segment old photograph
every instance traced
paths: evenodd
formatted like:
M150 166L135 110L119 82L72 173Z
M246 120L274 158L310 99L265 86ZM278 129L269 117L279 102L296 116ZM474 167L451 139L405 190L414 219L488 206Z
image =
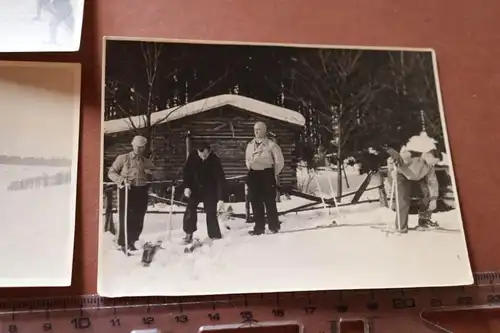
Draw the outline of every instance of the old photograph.
M107 37L104 41L103 56L101 196L98 285L99 295L110 297L160 295L167 296L352 289L455 286L473 282L447 132L435 51L428 49L230 43L210 41L156 40Z
M0 257L0 287L67 286L71 285L74 241L79 134L81 65L74 63L53 63L0 61L0 204L1 218L0 251L6 254Z
M55 51L64 52L78 51L80 47L84 8L84 4L85 0L1 0L2 8L0 12L0 52L51 52Z

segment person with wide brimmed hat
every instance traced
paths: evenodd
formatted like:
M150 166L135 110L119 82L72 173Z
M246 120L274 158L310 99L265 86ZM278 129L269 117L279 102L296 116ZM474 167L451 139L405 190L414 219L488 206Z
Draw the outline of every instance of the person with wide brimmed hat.
M138 251L134 244L139 238L143 230L145 214L147 210L148 200L149 183L152 179L152 172L155 168L151 160L144 155L147 142L146 138L138 135L134 137L131 143L132 147L132 151L119 155L112 164L108 172L108 176L113 182L117 184L119 201L119 231L117 243L121 250L128 253ZM125 224L125 214L128 218ZM125 233L127 236L125 240Z
M389 150L388 166L392 181L395 181L396 219L396 227L402 233L408 232L408 224L409 214L412 197L412 184L417 183L421 191L419 210L419 215L417 229L425 229L431 227L438 227L437 223L431 220L432 213L436 208L437 200L439 192L439 186L436 175L435 166L440 160L440 154L436 147L435 140L431 138L424 131L420 135L411 137L407 143L401 149L399 153Z

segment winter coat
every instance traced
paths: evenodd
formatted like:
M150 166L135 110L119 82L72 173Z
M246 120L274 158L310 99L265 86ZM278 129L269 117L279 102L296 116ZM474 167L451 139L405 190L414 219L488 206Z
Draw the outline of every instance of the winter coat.
M203 161L199 156L197 152L193 151L189 155L188 159L185 164L183 170L183 187L191 190L193 196L208 195L212 195L214 199L221 200L225 200L225 174L219 157L215 153L211 152L207 158Z
M391 157L388 161L389 173L396 168L397 172L403 175L407 179L413 181L422 181L426 183L428 189L431 202L431 206L435 206L437 200L439 195L439 184L437 178L435 167L435 163L429 163L434 161L428 155L428 153L421 153L410 151L405 151L400 154L399 166L394 165L393 159ZM431 211L436 207L430 207Z
M387 161L390 173L396 168L397 172L401 174L409 180L417 181L423 179L430 171L433 167L433 164L427 163L428 159L421 153L410 151L403 151L399 154L394 151L395 150L390 150L389 152L391 156Z
M411 156L410 158L406 158L402 156L404 163L398 167L398 172L404 175L408 180L412 180L417 181L422 179L432 170L433 166L427 163L422 156Z

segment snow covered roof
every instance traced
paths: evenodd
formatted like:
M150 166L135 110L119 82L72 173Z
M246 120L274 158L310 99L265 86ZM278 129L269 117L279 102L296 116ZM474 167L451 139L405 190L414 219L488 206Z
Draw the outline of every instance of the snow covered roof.
M305 119L299 112L274 105L240 95L224 94L199 100L180 106L156 112L151 114L151 123L155 125L168 122L214 109L222 106L229 105L261 115L301 126L305 126ZM145 127L145 117L141 115L138 116L109 120L104 123L104 133L107 134L127 131L133 128L131 121L137 129Z

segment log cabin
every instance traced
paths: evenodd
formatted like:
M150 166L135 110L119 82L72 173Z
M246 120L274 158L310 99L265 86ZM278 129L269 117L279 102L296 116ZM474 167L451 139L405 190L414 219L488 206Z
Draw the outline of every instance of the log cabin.
M253 138L253 127L256 121L266 122L270 137L278 143L282 150L285 161L285 166L279 178L280 185L289 188L296 188L297 184L296 166L298 161L296 149L300 132L305 128L305 118L298 112L243 96L227 94L202 99L177 107L152 113L148 119L144 116L140 116L109 120L103 124L104 138L104 181L109 181L106 174L116 155L129 151L131 139L139 132L147 136L147 123L153 124L151 135L151 157L157 169L155 180L176 180L180 182L182 178L182 168L192 147L197 141L204 140L210 143L213 150L221 159L228 184L227 188L230 201L240 202L245 200L244 181L238 181L239 177L246 175L245 150L247 145ZM162 189L157 188L157 194L165 193Z

